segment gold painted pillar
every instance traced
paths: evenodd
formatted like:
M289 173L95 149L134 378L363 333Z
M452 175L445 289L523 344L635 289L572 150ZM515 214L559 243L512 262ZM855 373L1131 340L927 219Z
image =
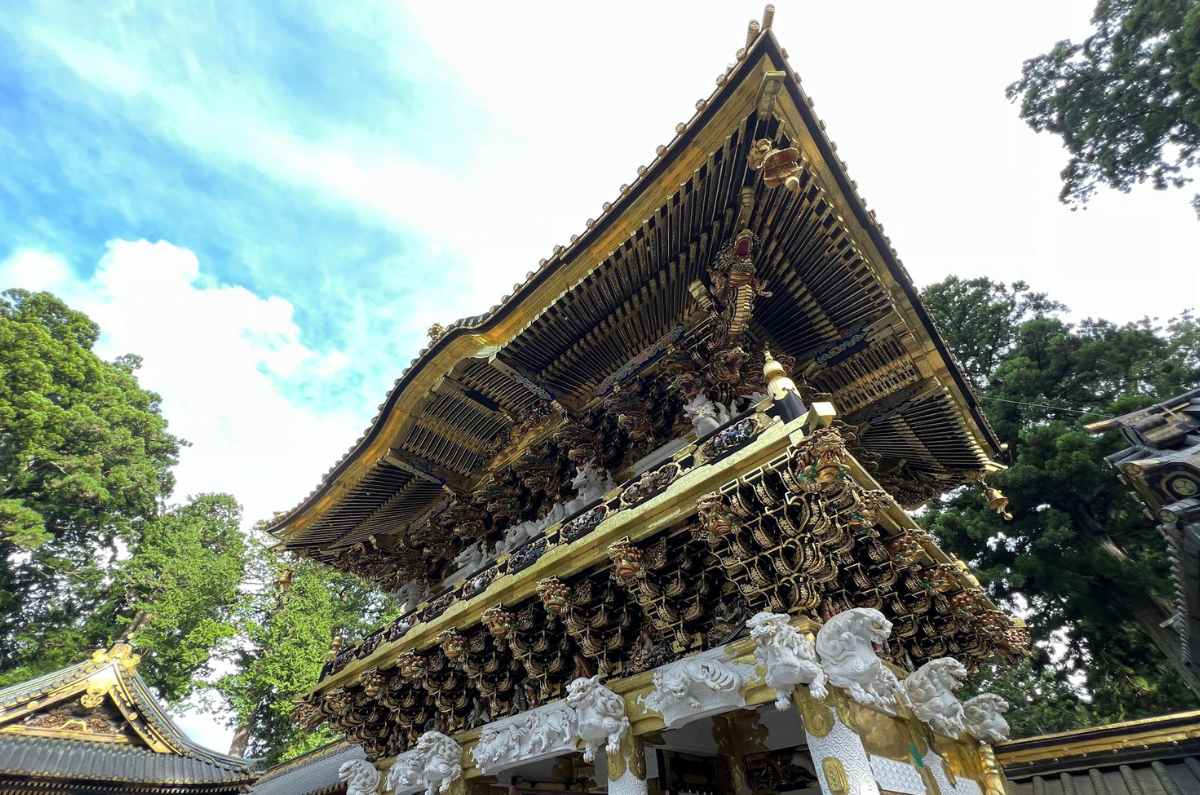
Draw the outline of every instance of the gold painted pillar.
M766 750L767 729L759 722L757 710L738 710L733 712L725 713L713 717L713 737L717 744L719 753L725 758L730 773L732 788L735 795L753 795L753 789L750 782L745 762L747 754Z
M621 736L620 748L617 753L607 754L608 792L613 795L647 795L648 791L644 743L627 729Z
M1008 791L1006 779L990 744L980 741L978 750L982 769L983 781L983 795L1007 795Z

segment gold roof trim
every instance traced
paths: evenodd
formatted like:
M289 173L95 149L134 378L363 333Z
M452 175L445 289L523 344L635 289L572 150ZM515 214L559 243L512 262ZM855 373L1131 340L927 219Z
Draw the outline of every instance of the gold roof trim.
M155 752L180 754L182 750L144 714L130 680L136 673L141 659L128 644L118 643L109 649L95 651L87 662L33 682L30 688L14 687L3 692L14 694L0 701L0 733L99 742L132 743L128 736L94 732L84 720L72 718L55 727L30 726L18 722L77 698L81 707L92 711L109 701L119 710L126 724L147 747Z
M1006 767L1037 762L1112 753L1120 750L1176 744L1191 740L1200 740L1200 709L1148 718L1031 737L1005 743L995 747L996 758Z

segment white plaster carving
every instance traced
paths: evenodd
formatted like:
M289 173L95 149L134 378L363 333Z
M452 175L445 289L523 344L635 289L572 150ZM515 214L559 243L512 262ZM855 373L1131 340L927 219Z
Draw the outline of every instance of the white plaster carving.
M398 597L401 602L401 612L407 612L415 609L417 605L428 597L430 590L428 583L422 580L410 580L398 590Z
M424 765L423 776L427 787L426 791L427 795L434 795L438 792L448 792L453 781L462 776L461 757L461 747L451 738L437 731L428 731L420 737L416 746L416 750Z
M963 705L954 693L961 685L968 672L964 665L952 657L942 657L927 662L907 677L902 684L904 697L916 717L929 725L932 730L947 737L958 738L965 730Z
M645 706L661 714L667 729L676 728L694 720L745 706L745 699L741 691L755 671L753 667L733 662L721 647L679 660L655 670L653 677L654 690L639 699Z
M715 430L731 420L730 410L725 405L711 400L701 391L691 400L682 407L685 415L692 423L693 429L697 437L701 437Z
M375 795L380 781L380 773L371 762L364 759L358 759L345 762L339 767L338 774L339 781L347 783L346 795Z
M443 585L452 584L476 572L488 561L488 557L485 553L482 542L476 542L464 548L456 557L453 562L454 570L441 580Z
M425 790L426 795L448 792L453 781L462 776L461 757L461 747L451 738L436 731L429 731L421 736L413 749L397 757L387 777L386 788L400 795Z
M827 694L826 675L818 663L814 643L789 624L789 615L761 611L746 622L751 636L756 642L756 658L766 671L765 683L776 692L775 707L781 711L788 707L793 689L800 684L808 685L812 697L823 700Z
M576 749L577 724L575 711L560 700L549 704L484 726L477 744L472 750L472 755L480 771L487 775L521 764L559 755L573 753Z
M991 693L982 693L963 703L966 730L979 741L993 744L1008 741L1010 728L1003 714L1009 707L1008 702L999 696Z
M592 460L578 466L576 475L571 482L576 491L576 496L566 503L563 515L570 515L599 499L616 485L608 478L607 473Z
M883 663L874 650L874 644L883 644L890 635L892 625L879 611L871 608L852 608L830 618L819 630L816 641L816 650L829 683L846 689L857 702L891 713L895 712L895 700L900 688L897 678Z
M574 680L568 686L566 701L576 712L578 737L586 744L583 755L585 761L593 762L597 751L603 743L608 754L619 752L621 734L631 728L625 713L624 699L599 683L599 675L588 678L582 677Z
M425 789L426 785L422 776L423 770L423 764L415 748L396 757L392 766L389 770L385 785L386 791L392 791L399 795L406 795L419 792Z

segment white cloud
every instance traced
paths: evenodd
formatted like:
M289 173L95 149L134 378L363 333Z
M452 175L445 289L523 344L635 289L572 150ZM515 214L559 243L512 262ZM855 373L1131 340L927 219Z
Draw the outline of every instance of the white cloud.
M61 257L47 252L29 249L24 249L14 253L0 265L0 270L5 286L20 287L31 291L54 290L70 279L71 274L70 266Z
M506 5L472 5L467 26L457 5L385 6L335 20L367 36L407 29L430 47L442 82L457 82L464 96L445 98L447 108L479 107L477 123L470 132L448 128L446 119L434 112L422 123L463 144L457 169L436 164L417 146L333 118L299 119L267 78L220 63L188 68L189 80L158 80L156 65L162 54L151 44L105 49L60 29L36 29L30 33L82 79L117 96L135 95L147 110L146 125L207 156L248 166L428 238L430 250L452 250L464 262L455 289L432 305L414 301L421 325L479 312L495 302L616 194L692 109L742 42L746 21L761 14L762 1L671 4L611 3L602 12L554 2L524 7L518 15ZM989 35L980 39L976 8L894 4L803 6L780 4L774 26L862 186L918 284L953 274L1027 280L1085 314L1126 321L1147 314L1173 314L1200 301L1200 231L1183 192L1102 193L1087 212L1073 213L1055 200L1064 157L1058 139L1028 130L1002 92L1019 74L1021 62L1064 37L1085 34L1092 0L1050 5L1029 2L987 21ZM390 65L398 83L413 77L416 66L397 57ZM520 37L494 35L517 25Z
M220 284L204 276L193 251L163 242L113 240L89 279L76 278L57 256L23 250L0 264L0 285L52 290L92 317L103 330L97 351L106 358L133 352L143 357L140 383L161 395L163 410L172 431L192 443L181 451L175 499L208 490L232 493L244 506L247 523L293 506L360 432L362 419L347 409L301 405L286 396L283 378L318 382L342 370L348 362L342 351L317 351L302 342L291 304L277 297L262 298L242 287Z

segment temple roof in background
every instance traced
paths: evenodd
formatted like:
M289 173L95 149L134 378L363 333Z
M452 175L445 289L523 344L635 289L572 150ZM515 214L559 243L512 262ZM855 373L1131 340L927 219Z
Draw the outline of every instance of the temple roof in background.
M324 795L344 791L344 783L339 778L339 769L345 762L367 758L361 746L346 742L336 742L276 766L265 773L250 790L251 795Z
M108 651L97 651L90 659L0 691L0 784L20 792L27 786L39 792L69 791L73 793L119 791L107 785L128 784L119 792L192 792L231 793L241 791L257 774L251 761L227 756L202 747L189 740L172 721L136 670L140 658L126 645L120 643Z
M1162 793L1166 795L1183 795L1200 792L1200 711L1191 711L1073 731L1032 737L1009 742L996 747L996 756L1013 785L1012 795L1113 795L1117 793Z
M275 518L270 527L288 549L337 565L357 545L395 537L394 555L413 571L441 564L426 558L437 545L414 530L451 497L469 502L550 413L568 425L607 410L628 411L615 396L635 381L647 395L647 377L673 351L687 348L706 332L703 318L713 299L712 265L740 227L754 232L756 277L761 288L747 335L750 352L769 347L811 395L828 396L857 435L854 452L883 486L908 506L987 471L1000 446L872 211L868 210L770 29L770 18L754 23L734 65L720 75L716 89L610 202L488 312L431 330L431 342L399 377L365 433L301 504ZM774 186L747 165L752 146L763 139L800 152L794 191ZM610 461L614 476L627 470L636 453Z

